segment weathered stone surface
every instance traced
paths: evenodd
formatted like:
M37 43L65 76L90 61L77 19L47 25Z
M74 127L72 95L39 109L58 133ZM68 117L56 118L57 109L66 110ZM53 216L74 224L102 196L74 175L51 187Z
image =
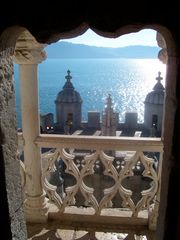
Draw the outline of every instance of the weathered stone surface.
M11 227L12 239L26 239L26 229L23 211L22 191L20 177L20 173L19 164L16 153L17 149L17 131L16 124L15 101L15 96L13 78L13 66L12 57L8 56L3 51L0 55L0 110L0 128L1 132L0 136L2 147L2 151L3 159L0 161L4 161L5 173L5 180L7 195L8 202L9 214L6 212L9 216Z

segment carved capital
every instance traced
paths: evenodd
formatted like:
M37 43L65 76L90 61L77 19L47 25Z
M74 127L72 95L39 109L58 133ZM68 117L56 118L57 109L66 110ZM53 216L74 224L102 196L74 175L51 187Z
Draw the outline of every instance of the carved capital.
M156 37L157 43L160 48L166 48L167 47L166 44L164 37L158 32L157 31Z
M24 31L19 37L17 41L15 50L14 55L14 61L18 64L36 64L40 63L47 58L46 53L44 50L45 44L41 44L37 42L35 38L27 31Z
M167 48L165 40L162 35L158 32L157 31L156 37L157 43L160 48L163 48L159 51L158 56L158 57L161 62L165 64L167 64L168 59Z
M44 50L40 49L24 49L20 50L15 50L14 59L14 61L18 64L36 64L40 63L47 58L46 56L46 52Z
M168 58L167 49L163 48L165 49L161 49L158 54L158 58L162 63L167 64Z

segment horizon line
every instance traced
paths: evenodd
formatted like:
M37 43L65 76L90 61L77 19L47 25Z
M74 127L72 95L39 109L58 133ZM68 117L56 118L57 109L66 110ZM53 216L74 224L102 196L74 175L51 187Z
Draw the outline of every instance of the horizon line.
M160 48L159 46L155 45L148 45L140 44L126 45L118 47L116 45L115 47L111 46L112 47L108 46L92 45L91 45L84 43L76 43L65 40L59 40L58 42L51 44L45 47L46 48L51 45L61 43L63 42L74 45L83 45L91 47L104 48L112 48L114 49L123 48L135 46L136 48L136 46L145 47L153 47Z

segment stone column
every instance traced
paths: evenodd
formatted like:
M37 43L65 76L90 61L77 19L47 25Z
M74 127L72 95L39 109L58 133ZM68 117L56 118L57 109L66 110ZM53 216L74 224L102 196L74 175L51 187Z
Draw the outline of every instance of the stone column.
M21 96L21 103L22 125L23 137L25 142L24 149L24 161L26 174L25 197L25 202L24 206L25 208L26 220L30 222L43 222L47 220L47 212L48 214L47 201L43 189L41 179L42 172L41 165L41 151L34 143L35 138L39 135L40 131L39 117L38 90L38 64L47 57L41 44L37 43L34 38L26 33L22 35L17 43L16 47L15 56L15 60L19 65L20 90Z

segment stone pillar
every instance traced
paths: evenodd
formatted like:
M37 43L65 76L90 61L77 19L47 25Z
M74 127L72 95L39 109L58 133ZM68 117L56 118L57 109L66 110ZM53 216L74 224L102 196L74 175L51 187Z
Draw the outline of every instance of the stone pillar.
M46 58L45 52L43 50L43 46L37 43L33 37L29 37L29 35L23 34L21 37L21 41L17 42L15 54L15 60L19 65L20 88L21 98L21 105L22 123L23 137L25 142L24 149L24 161L26 173L25 198L25 212L27 221L32 222L42 222L47 220L47 211L48 213L47 203L43 189L41 179L42 172L41 165L41 151L34 143L35 138L39 135L40 131L38 104L38 78L37 80L38 72L37 74L38 63L39 63Z
M112 103L112 99L110 93L107 98L107 107L106 105L105 110L103 114L102 115L102 126L101 128L103 137L104 136L116 136L116 129L118 124L117 119L118 121L117 116L117 115L113 110Z

